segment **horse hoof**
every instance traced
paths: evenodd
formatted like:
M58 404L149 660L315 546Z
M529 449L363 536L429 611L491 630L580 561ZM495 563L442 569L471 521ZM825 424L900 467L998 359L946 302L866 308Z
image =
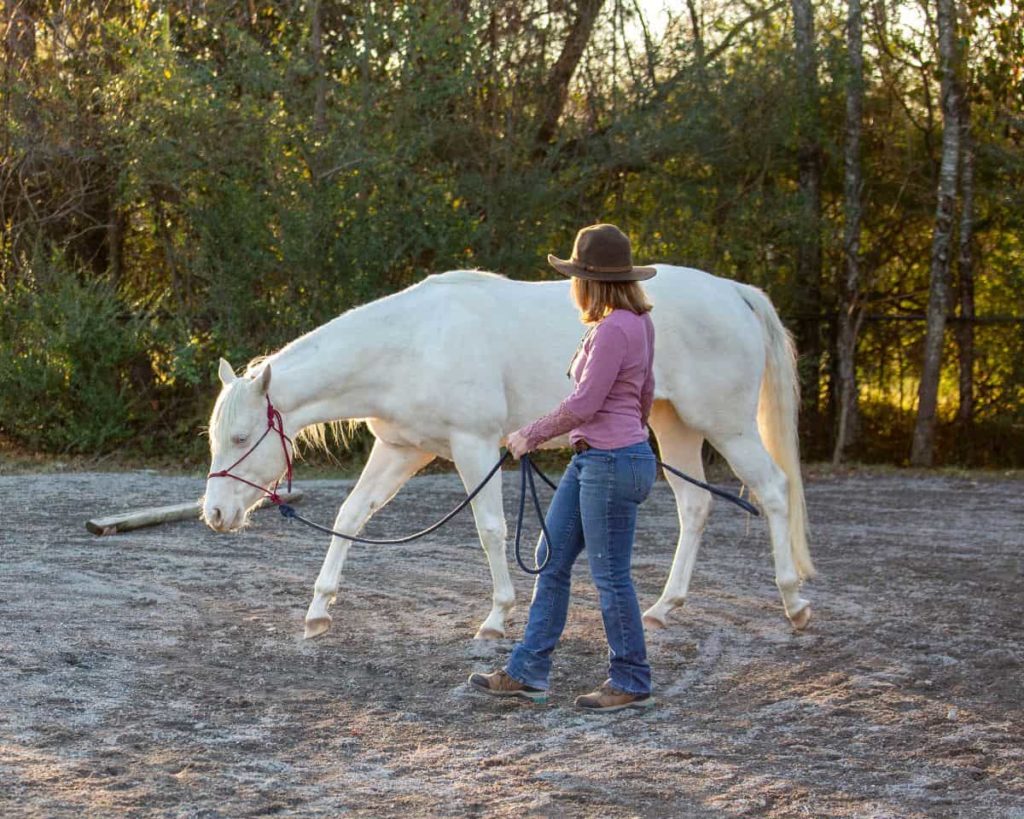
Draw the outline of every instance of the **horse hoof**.
M648 614L643 616L642 621L645 627L651 630L661 630L665 629L667 624L662 620L652 615Z
M789 618L792 625L795 630L800 631L804 630L810 622L811 616L811 606L808 605Z
M327 616L305 620L304 639L313 639L327 632L330 628L332 621L332 617Z
M475 635L474 639L481 640L498 640L504 638L504 633L492 628L481 627Z

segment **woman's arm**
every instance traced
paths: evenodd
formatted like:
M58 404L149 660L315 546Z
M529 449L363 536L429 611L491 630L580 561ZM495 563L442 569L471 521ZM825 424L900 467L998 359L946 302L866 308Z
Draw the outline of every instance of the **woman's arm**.
M654 383L653 372L649 370L641 391L641 422L644 427L648 425L649 418L653 403L654 389Z
M516 432L525 439L526 451L530 451L546 441L564 434L586 422L596 414L603 404L619 373L626 351L626 335L620 327L602 322L594 331L589 353L573 392L552 411Z

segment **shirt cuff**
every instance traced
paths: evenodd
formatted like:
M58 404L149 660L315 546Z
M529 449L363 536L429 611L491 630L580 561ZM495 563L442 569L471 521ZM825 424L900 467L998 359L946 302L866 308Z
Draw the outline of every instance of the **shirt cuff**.
M568 432L580 424L582 419L574 413L563 406L559 407L517 431L526 438L528 447L531 451L543 443Z

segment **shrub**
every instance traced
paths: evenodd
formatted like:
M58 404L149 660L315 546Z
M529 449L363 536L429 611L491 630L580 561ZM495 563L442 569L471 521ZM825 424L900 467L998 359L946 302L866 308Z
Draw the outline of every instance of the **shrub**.
M25 276L5 295L0 315L0 430L29 448L70 453L101 453L131 437L140 399L131 388L131 371L149 368L140 331L142 320L122 303L114 287L105 280L82 281L58 262L48 262L42 276ZM43 279L48 286L38 286Z

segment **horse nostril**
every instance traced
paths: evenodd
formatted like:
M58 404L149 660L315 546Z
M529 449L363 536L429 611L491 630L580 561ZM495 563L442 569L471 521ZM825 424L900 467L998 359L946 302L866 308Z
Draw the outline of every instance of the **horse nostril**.
M213 524L217 526L221 525L222 519L222 510L218 507L212 507L210 519Z

